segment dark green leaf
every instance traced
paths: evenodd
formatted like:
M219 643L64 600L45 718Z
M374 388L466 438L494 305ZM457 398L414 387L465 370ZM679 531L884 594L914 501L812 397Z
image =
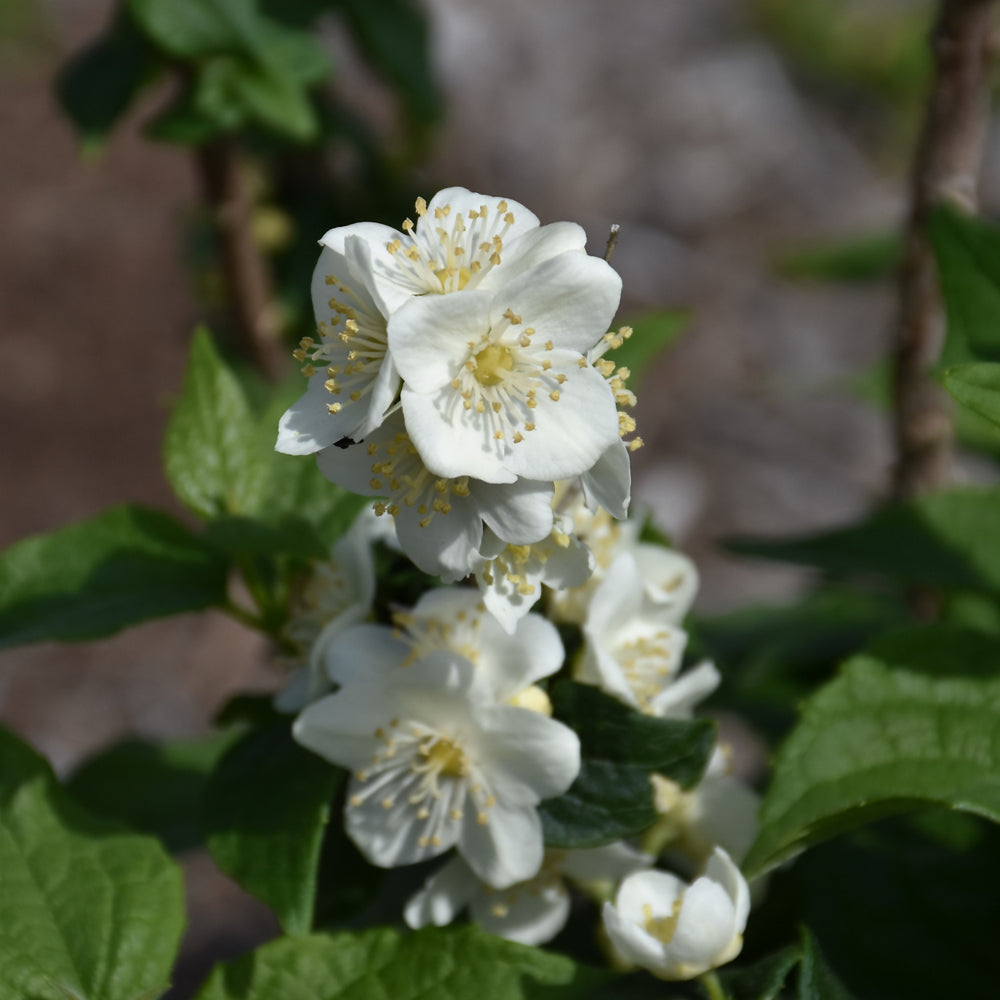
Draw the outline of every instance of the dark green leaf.
M166 988L184 924L182 873L154 839L126 833L89 815L61 790L44 760L8 733L0 729L0 922L0 996L14 1000L132 1000L144 996L157 996Z
M996 996L996 928L1000 919L1000 899L990 888L1000 883L1000 829L978 821L980 843L958 850L942 845L913 828L908 820L898 817L816 848L798 860L789 876L800 885L801 901L798 910L822 944L823 951L846 987L861 1000L940 1000L945 997L967 1000L993 1000ZM940 818L956 818L958 814L933 809Z
M373 67L394 85L411 114L419 121L427 123L435 121L442 113L442 100L433 76L429 53L426 19L419 5L412 0L380 0L379 4L365 0L342 0L342 7L362 51Z
M20 541L0 555L0 647L54 639L67 641L100 638L141 621L220 604L226 600L227 564L219 552L165 514L129 505L109 510L88 521Z
M100 145L156 68L155 56L147 42L126 16L119 15L106 33L88 47L74 55L60 71L57 81L57 92L61 105L78 130L85 147Z
M657 817L653 804L650 774L656 772L689 789L702 775L715 741L714 725L706 719L687 721L653 718L633 710L593 687L563 680L551 690L555 717L570 726L580 738L582 761L579 777L563 796L543 802L540 809L547 844L558 847L589 847L636 835L654 823Z
M138 832L156 835L172 853L186 850L203 842L199 818L204 790L210 773L238 735L237 729L211 735L203 739L164 744L154 744L135 740L117 744L88 760L74 773L67 786L76 799L97 814L117 820Z
M915 643L908 644L897 668L870 656L857 656L846 664L840 676L804 703L801 720L775 759L772 782L763 802L759 835L743 866L748 875L761 873L808 845L873 818L924 803L938 803L1000 821L1000 676L933 676L955 668L955 661L924 660ZM962 648L955 648L954 658L962 657Z
M356 934L316 935L273 941L251 954L216 968L195 1000L343 1000L372 1000L385 997L395 1000L469 1000L472 996L497 1000L523 1000L527 998L569 1000L588 996L596 984L610 979L609 974L577 966L568 958L509 942L468 926L448 929L428 928L405 935L390 929L375 929Z
M790 973L800 961L801 949L797 946L789 946L760 960L748 968L727 968L720 970L717 974L729 1000L774 1000L779 996Z
M816 941L808 931L804 929L801 966L799 981L799 1000L855 1000L843 986L829 968Z
M943 368L969 361L1000 361L1000 229L984 220L968 217L949 207L938 206L928 220L928 235L934 250L947 317L947 338L939 360Z
M632 334L621 346L609 352L606 357L620 367L627 367L630 371L629 388L638 393L646 374L660 354L669 348L685 328L689 320L689 313L679 310L666 310L644 315L631 321Z
M249 734L227 753L209 781L204 814L208 846L218 866L250 893L272 907L287 933L305 934L312 925L317 873L324 830L329 817L331 802L342 772L294 743L287 719Z
M167 475L178 497L203 516L212 517L222 513L251 514L258 510L264 487L266 454L260 453L254 422L245 396L235 376L216 351L207 330L199 329L194 335L183 389L167 428L164 443L164 464Z
M951 589L1000 591L1000 490L952 489L886 508L857 525L812 536L779 540L733 540L726 544L738 553L814 566L833 572L863 574L886 577L906 583Z
M861 282L878 280L891 276L897 267L901 251L901 241L896 233L876 233L845 241L807 248L801 248L782 254L777 263L778 273L786 277L800 279L813 279L842 282Z
M197 99L197 81L195 83L184 87L164 109L146 124L144 131L147 136L157 141L196 146L205 144L226 133L227 128L199 110Z
M281 516L270 522L248 518L223 516L210 522L206 529L205 536L211 543L236 556L250 554L278 557L291 556L299 559L326 558L329 554L323 538L309 521L289 514Z

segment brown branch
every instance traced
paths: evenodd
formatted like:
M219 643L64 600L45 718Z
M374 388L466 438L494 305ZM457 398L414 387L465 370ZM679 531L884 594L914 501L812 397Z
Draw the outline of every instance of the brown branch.
M253 233L253 201L243 160L236 143L219 139L199 150L199 162L206 198L211 208L218 239L229 307L234 328L248 358L260 372L274 380L285 367L284 351L280 342L280 322L268 263Z
M944 319L933 256L925 234L928 212L934 204L946 201L970 212L976 209L978 179L989 112L990 71L994 53L993 22L995 0L941 0L932 39L936 70L914 163L910 212L898 280L899 310L894 359L895 427L898 458L893 477L893 494L898 500L931 491L947 481L951 458L952 427L950 402L941 388L928 375L939 357L944 335Z
M604 260L610 263L612 257L620 234L620 225L614 222L610 228L604 256Z

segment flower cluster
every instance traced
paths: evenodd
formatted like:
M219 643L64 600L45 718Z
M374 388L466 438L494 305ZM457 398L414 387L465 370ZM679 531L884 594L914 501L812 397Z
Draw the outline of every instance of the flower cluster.
M405 220L400 231L367 222L329 231L311 284L318 336L304 338L295 354L309 379L307 392L282 416L276 448L288 454L316 454L323 475L355 492L379 498L375 510L394 517L401 547L420 569L451 582L477 571L484 582L492 575L487 567L505 546L532 546L560 533L552 507L555 481L581 477L591 502L624 517L630 490L628 449L621 439L635 428L632 418L619 410L635 403L623 380L627 374L602 357L623 335L606 333L620 299L621 279L604 260L586 255L584 230L571 222L540 226L536 215L515 202L451 188L416 203L417 221ZM538 585L512 569L511 596L524 614Z
M718 746L702 781L692 790L653 774L650 796L661 816L638 846L621 841L581 850L553 849L544 840L539 804L566 792L581 773L581 743L571 728L554 718L546 684L560 670L653 717L689 718L720 681L711 662L682 670L687 639L683 623L699 585L695 566L678 552L643 540L640 521L628 516L630 479L627 371L604 359L630 332L606 333L618 303L620 280L605 262L586 255L582 230L568 222L544 227L521 205L452 188L417 206L418 219L397 231L366 223L327 232L313 284L319 339L305 338L297 351L309 389L281 418L278 450L315 455L329 480L376 500L375 515L391 515L393 540L420 569L453 585L427 590L409 609L377 597L371 547L386 517L363 516L295 594L285 637L300 667L276 704L298 714L292 730L298 742L349 771L344 818L346 831L371 864L388 868L450 855L404 908L409 925L447 924L464 911L490 931L514 941L540 945L557 934L569 917L571 886L604 905L604 924L620 960L642 964L664 978L689 978L737 955L749 904L746 884L735 865L754 833L756 798L729 773L727 752ZM691 885L655 867L661 855L696 877ZM572 639L569 659L558 626Z

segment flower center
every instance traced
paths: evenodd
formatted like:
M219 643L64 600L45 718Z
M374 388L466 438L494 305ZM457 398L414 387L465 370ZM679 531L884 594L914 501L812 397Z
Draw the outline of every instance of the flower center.
M495 386L500 384L504 381L505 375L513 370L514 364L513 352L506 346L495 343L491 343L474 356L475 367L473 374L476 380L483 386Z
M670 914L662 917L654 917L651 905L646 903L643 907L644 928L647 933L664 944L669 944L675 935L683 900L683 894L680 894L673 903Z
M432 770L445 777L463 777L469 773L469 765L465 755L461 748L447 738L441 738L430 748L426 758Z

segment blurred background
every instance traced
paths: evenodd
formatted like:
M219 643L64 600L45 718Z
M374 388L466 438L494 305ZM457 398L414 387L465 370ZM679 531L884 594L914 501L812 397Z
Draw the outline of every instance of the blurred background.
M602 254L611 223L622 226L613 262L624 278L621 322L680 308L688 317L681 333L640 385L634 496L701 567L703 614L788 599L804 584L800 572L727 558L717 540L733 534L785 534L845 522L885 494L892 455L882 385L893 316L894 235L905 213L908 166L930 67L926 44L932 5L916 0L298 0L239 4L255 13L262 52L232 52L158 31L155 2L130 2L130 21L108 0L0 0L0 483L0 545L128 501L177 510L160 472L160 440L194 325L207 320L235 356L289 378L296 368L284 346L312 326L306 296L318 238L332 226L370 218L398 225L419 195L453 184L522 201L545 221L574 220L587 228L590 253ZM0 716L67 773L85 755L126 733L158 738L202 733L218 706L237 691L273 689L277 681L258 639L227 620L206 614L150 624L105 642L17 649L0 657ZM188 859L194 941L183 978L271 931L270 918L196 857ZM983 177L984 209L1000 206L999 143L993 134ZM212 0L174 0L181 13L214 7Z

